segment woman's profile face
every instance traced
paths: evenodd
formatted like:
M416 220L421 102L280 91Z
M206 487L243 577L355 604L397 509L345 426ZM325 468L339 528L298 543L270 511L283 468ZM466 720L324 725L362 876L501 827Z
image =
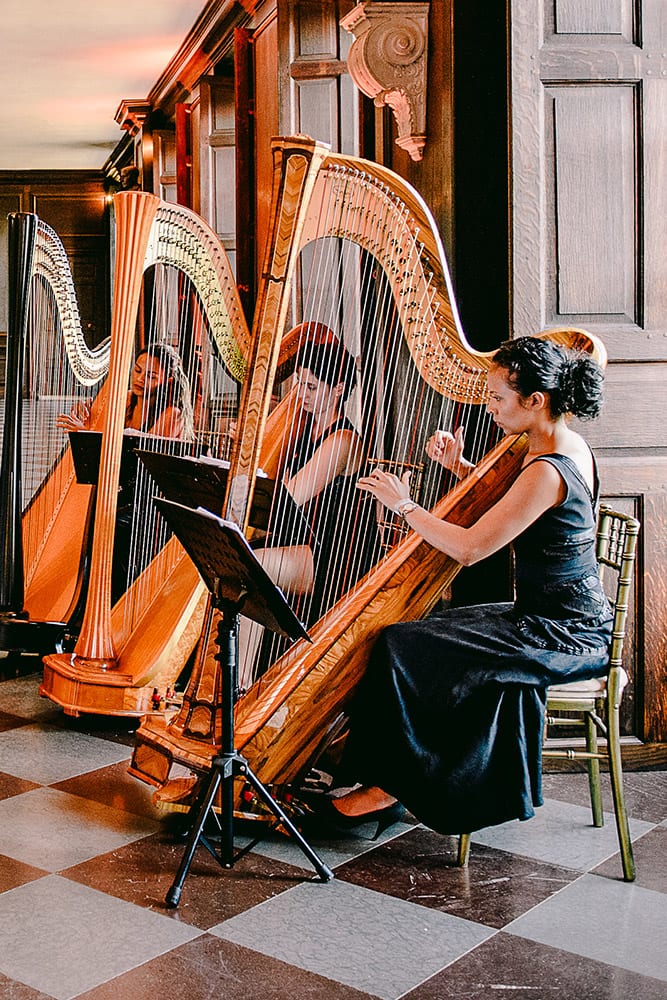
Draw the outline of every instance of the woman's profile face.
M161 385L165 384L166 378L164 370L157 358L147 353L143 353L137 358L131 377L131 390L137 397L153 396Z
M338 401L340 394L335 388L323 380L318 379L308 368L299 368L297 374L298 396L301 402L303 410L316 416L322 414Z
M523 398L510 384L508 380L508 370L496 365L489 369L487 377L487 383L489 398L485 407L497 426L506 434L520 433L526 429L526 411Z

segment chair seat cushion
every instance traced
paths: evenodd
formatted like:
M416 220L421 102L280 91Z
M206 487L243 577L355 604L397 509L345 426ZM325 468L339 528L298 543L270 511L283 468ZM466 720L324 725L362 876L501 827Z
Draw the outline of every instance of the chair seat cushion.
M555 685L548 688L547 694L548 698L555 696L560 699L570 697L574 699L579 697L588 695L599 696L605 693L607 685L607 677L580 681L562 685Z

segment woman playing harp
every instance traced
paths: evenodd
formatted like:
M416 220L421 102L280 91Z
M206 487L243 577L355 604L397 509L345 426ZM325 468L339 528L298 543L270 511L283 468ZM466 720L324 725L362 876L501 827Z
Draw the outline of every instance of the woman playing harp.
M378 469L359 481L359 487L399 514L431 545L454 556L461 564L471 564L513 540L516 559L516 598L515 603L454 608L422 622L393 625L380 634L351 709L351 727L343 764L348 776L368 783L338 798L326 799L321 814L332 829L350 831L371 820L381 827L400 816L400 798L422 822L444 834L467 832L516 818L529 819L542 801L540 762L547 685L598 677L606 669L613 617L599 578L596 557L596 531L599 484L594 457L582 437L569 427L570 415L589 420L599 414L602 400L602 370L591 358L575 356L544 340L521 338L501 346L489 374L489 411L504 433L525 433L529 442L521 473L503 497L467 529L436 518L409 497L409 476L399 478ZM465 476L473 467L463 459L460 439L439 432L429 444L431 457Z
M355 359L331 332L320 324L317 336L302 337L298 346L295 364L296 393L295 424L288 452L283 458L279 474L284 490L274 500L274 509L270 519L273 529L267 536L252 543L259 560L275 583L295 601L295 606L307 621L317 619L323 605L332 604L344 586L340 578L334 591L326 584L334 566L345 555L340 551L341 525L350 519L355 501L354 474L358 471L362 456L362 440L343 410L357 381ZM261 628L243 617L240 628L239 643L241 662L240 682L243 690L258 672L254 665ZM300 329L308 331L310 324L304 323Z
M125 434L130 444L139 445L144 435L171 440L194 442L193 415L189 383L177 351L168 343L156 342L139 352L132 370L125 411ZM133 515L137 500L138 459L126 450L120 468L112 563L112 578L111 599L114 604L127 589L135 576L129 572ZM57 426L70 433L90 428L90 405L81 401L67 414L60 414L55 422Z

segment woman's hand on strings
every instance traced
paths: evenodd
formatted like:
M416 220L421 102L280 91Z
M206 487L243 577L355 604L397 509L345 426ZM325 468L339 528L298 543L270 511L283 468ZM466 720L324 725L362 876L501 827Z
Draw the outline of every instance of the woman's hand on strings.
M387 472L377 467L367 476L361 477L357 482L357 488L369 492L378 500L387 507L393 510L400 501L410 498L409 484L411 474L408 470L400 478L392 473Z
M69 414L59 414L56 419L56 426L66 432L84 430L89 427L90 419L90 405L84 402L78 402L72 408Z
M465 476L474 465L463 458L465 428L461 424L454 433L437 429L429 439L426 446L426 453L433 460L460 477Z

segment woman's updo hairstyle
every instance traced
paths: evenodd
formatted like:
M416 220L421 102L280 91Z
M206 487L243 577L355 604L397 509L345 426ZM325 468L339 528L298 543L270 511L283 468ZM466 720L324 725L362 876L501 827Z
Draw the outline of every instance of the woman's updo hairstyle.
M346 402L356 384L357 374L355 359L331 330L326 327L328 335L322 335L320 330L316 336L311 336L300 345L296 359L296 368L306 368L319 380L333 387L343 382L342 403Z
M537 337L523 337L503 342L493 357L493 365L508 371L508 381L512 388L524 398L535 392L542 392L549 396L551 414L555 417L569 413L583 420L592 419L598 416L602 408L604 374L599 364L588 354L569 350L551 340Z

